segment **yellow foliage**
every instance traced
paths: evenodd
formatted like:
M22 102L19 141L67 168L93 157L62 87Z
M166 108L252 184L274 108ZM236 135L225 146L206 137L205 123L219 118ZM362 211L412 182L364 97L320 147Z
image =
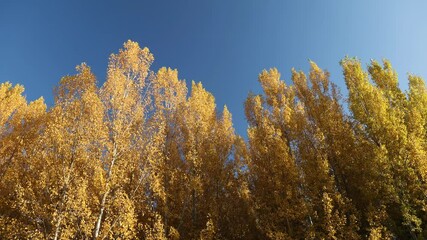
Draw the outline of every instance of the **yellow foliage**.
M408 92L400 90L397 74L389 61L371 62L365 71L358 59L345 58L341 63L349 99L343 98L337 86L330 81L330 74L311 61L309 74L292 69L291 84L286 84L277 69L263 70L258 77L264 94L248 94L244 107L248 123L247 140L235 134L231 113L227 107L217 108L214 96L199 83L192 82L190 87L178 77L178 70L164 67L155 72L150 69L154 59L148 48L141 48L136 42L127 41L119 52L110 56L105 83L99 88L95 76L86 64L77 65L75 75L63 77L56 88L54 105L47 109L42 98L29 103L25 99L23 86L5 82L0 85L0 239L397 239L427 239L427 140L427 89L421 77L410 75Z

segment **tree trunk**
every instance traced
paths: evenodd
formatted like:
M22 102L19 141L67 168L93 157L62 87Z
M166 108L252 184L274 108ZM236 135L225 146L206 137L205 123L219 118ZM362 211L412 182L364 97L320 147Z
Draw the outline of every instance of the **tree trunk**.
M107 174L106 185L106 190L104 194L103 195L100 206L100 210L95 227L93 237L93 239L97 239L99 236L100 231L101 227L102 220L105 209L106 200L110 192L109 186L109 182L111 177L113 167L117 158L117 147L115 143L114 142L112 161L110 167Z

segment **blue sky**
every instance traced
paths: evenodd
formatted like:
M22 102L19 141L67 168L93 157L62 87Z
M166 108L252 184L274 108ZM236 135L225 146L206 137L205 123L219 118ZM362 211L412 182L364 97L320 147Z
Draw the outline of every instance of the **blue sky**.
M331 72L331 79L344 90L345 86L339 63L344 56L356 56L366 64L372 59L389 58L399 74L402 87L407 88L406 73L414 73L427 78L427 1L379 1L305 0L285 1L261 0L257 1L241 0L145 1L4 1L0 3L0 82L8 81L25 85L28 101L43 96L50 106L53 102L52 90L62 76L73 74L76 65L85 62L92 67L100 83L104 83L108 56L119 49L126 40L131 39L150 49L155 56L154 71L163 66L179 69L180 79L202 81L207 90L213 93L220 108L226 103L232 113L237 132L245 136L247 124L244 116L243 103L249 91L261 93L256 77L265 68L277 67L288 84L292 67L307 71L309 66L308 58L314 61Z

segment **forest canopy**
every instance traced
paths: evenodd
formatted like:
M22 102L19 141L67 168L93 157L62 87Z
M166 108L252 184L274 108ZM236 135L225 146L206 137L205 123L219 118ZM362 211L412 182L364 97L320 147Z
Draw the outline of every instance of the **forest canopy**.
M110 56L106 79L100 87L90 67L84 63L76 67L76 75L63 77L55 88L53 106L47 107L42 98L27 103L23 86L5 82L0 84L0 239L318 239L427 239L427 87L420 76L409 75L409 88L405 91L399 88L398 76L389 61L371 61L365 69L357 58L345 58L340 62L349 96L342 96L338 88L330 79L329 73L312 62L308 73L292 69L291 86L285 83L277 69L263 70L258 78L263 94L249 94L244 105L248 126L246 140L234 132L231 113L226 107L218 109L214 96L199 83L192 82L190 90L185 81L178 78L178 70L163 67L155 72L150 68L155 58L148 48L142 48L135 42L127 41L119 52Z

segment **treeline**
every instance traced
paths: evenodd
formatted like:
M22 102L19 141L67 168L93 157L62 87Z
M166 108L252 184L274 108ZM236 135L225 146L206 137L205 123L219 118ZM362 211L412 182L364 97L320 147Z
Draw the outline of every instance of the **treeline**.
M141 49L137 43L128 41L119 53L111 55L105 83L99 88L92 70L85 64L78 66L76 75L63 77L55 90L55 103L48 110L42 98L27 104L22 86L2 83L0 89L0 239L344 239L427 239L427 89L421 77L409 75L409 90L399 90L397 75L388 61L381 63L372 61L365 71L358 60L346 58L340 62L349 95L343 99L338 89L329 79L329 74L312 62L309 74L292 70L292 85L286 85L276 68L262 72L258 77L264 93L260 95L250 94L244 104L248 124L248 141L235 134L230 113L227 108L217 109L214 97L199 83L192 83L190 92L176 70L162 68L156 72L149 70L154 58L147 48ZM349 101L344 108L343 100Z

